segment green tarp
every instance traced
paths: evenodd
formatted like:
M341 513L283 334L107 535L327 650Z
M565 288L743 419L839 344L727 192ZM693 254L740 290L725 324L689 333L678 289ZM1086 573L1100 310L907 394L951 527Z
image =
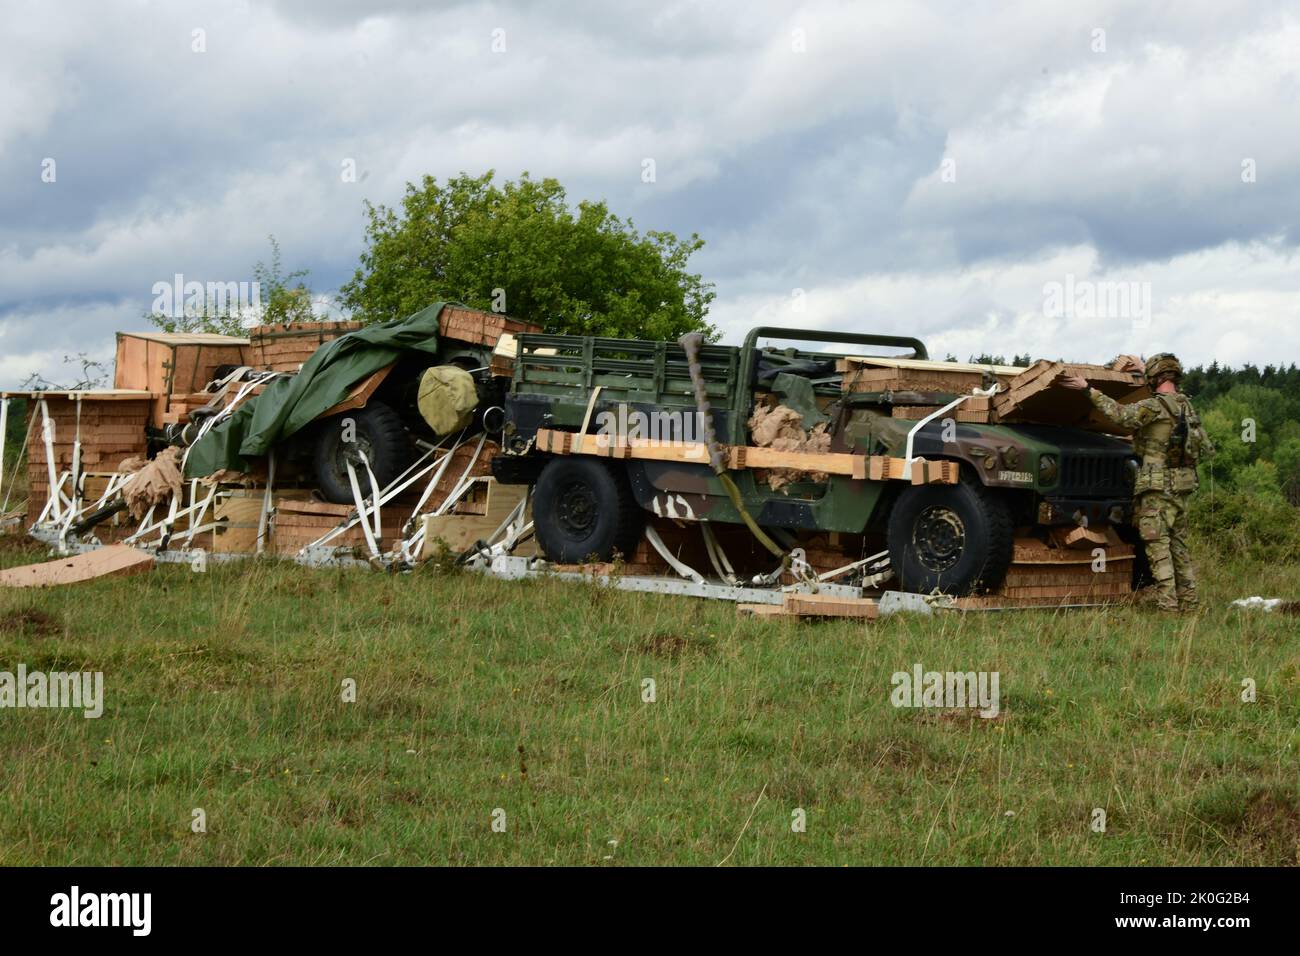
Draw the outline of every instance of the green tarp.
M445 303L438 302L407 318L368 326L331 341L317 350L296 375L274 379L261 394L244 402L227 420L214 427L191 448L185 467L186 478L204 477L224 468L244 472L251 470L248 458L265 455L273 446L302 429L322 413L345 399L354 384L412 350L436 355L438 347L438 317Z

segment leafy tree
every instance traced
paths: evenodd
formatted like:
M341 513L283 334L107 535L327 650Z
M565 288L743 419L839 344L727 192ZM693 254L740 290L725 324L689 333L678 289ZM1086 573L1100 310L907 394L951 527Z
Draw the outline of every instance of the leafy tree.
M313 317L312 292L301 280L309 274L309 270L300 269L284 274L282 270L281 249L273 234L269 239L272 251L270 265L259 261L253 268L254 279L259 284L262 301L262 313L259 320L262 324L288 324L311 321Z
M714 286L686 268L690 257L704 245L698 234L682 241L670 232L638 233L630 220L618 219L603 202L583 201L570 208L564 188L554 179L533 180L525 172L518 181L496 184L492 170L476 178L463 173L441 185L428 175L417 185L409 182L399 210L367 204L367 244L354 277L340 289L341 302L361 321L374 322L407 316L439 299L460 301L474 308L500 311L558 333L667 339L695 330L717 334L705 321Z

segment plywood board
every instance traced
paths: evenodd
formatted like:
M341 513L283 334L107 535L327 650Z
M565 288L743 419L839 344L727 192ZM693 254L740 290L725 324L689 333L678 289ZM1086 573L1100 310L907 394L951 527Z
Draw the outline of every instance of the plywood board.
M483 514L468 514L426 515L424 519L425 536L422 557L428 559L441 539L452 552L461 553L496 532L519 503L527 489L522 485L503 485L490 478L482 478L475 482L487 491ZM537 553L532 539L520 543L514 553L519 556L533 556Z
M48 587L79 583L104 577L129 575L151 570L155 563L152 555L128 546L113 545L74 556L0 571L0 587Z

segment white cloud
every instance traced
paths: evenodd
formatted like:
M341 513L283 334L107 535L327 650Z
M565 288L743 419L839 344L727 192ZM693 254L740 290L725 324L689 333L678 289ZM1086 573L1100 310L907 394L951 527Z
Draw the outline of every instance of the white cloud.
M712 313L726 342L738 343L750 328L760 324L798 328L846 330L921 337L935 358L951 353L961 360L984 353L1102 362L1120 353L1174 351L1190 364L1227 363L1286 364L1300 357L1300 288L1294 278L1298 262L1296 252L1262 244L1231 244L1135 268L1101 269L1095 250L1084 245L1016 264L867 276L804 290L802 313L795 311L793 296L755 293L731 295L724 288ZM1048 282L1064 284L1070 276L1077 288L1089 283L1149 283L1151 307L1148 321L1135 297L1132 315L1054 317L1048 314L1045 291Z

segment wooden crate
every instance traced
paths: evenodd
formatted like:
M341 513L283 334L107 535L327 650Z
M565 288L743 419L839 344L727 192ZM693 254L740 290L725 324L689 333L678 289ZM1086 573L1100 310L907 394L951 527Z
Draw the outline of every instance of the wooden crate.
M215 377L216 369L223 365L241 366L250 363L249 339L231 336L204 333L118 332L117 336L114 387L120 390L144 390L155 394L150 424L160 428L166 421L173 397L200 392Z

